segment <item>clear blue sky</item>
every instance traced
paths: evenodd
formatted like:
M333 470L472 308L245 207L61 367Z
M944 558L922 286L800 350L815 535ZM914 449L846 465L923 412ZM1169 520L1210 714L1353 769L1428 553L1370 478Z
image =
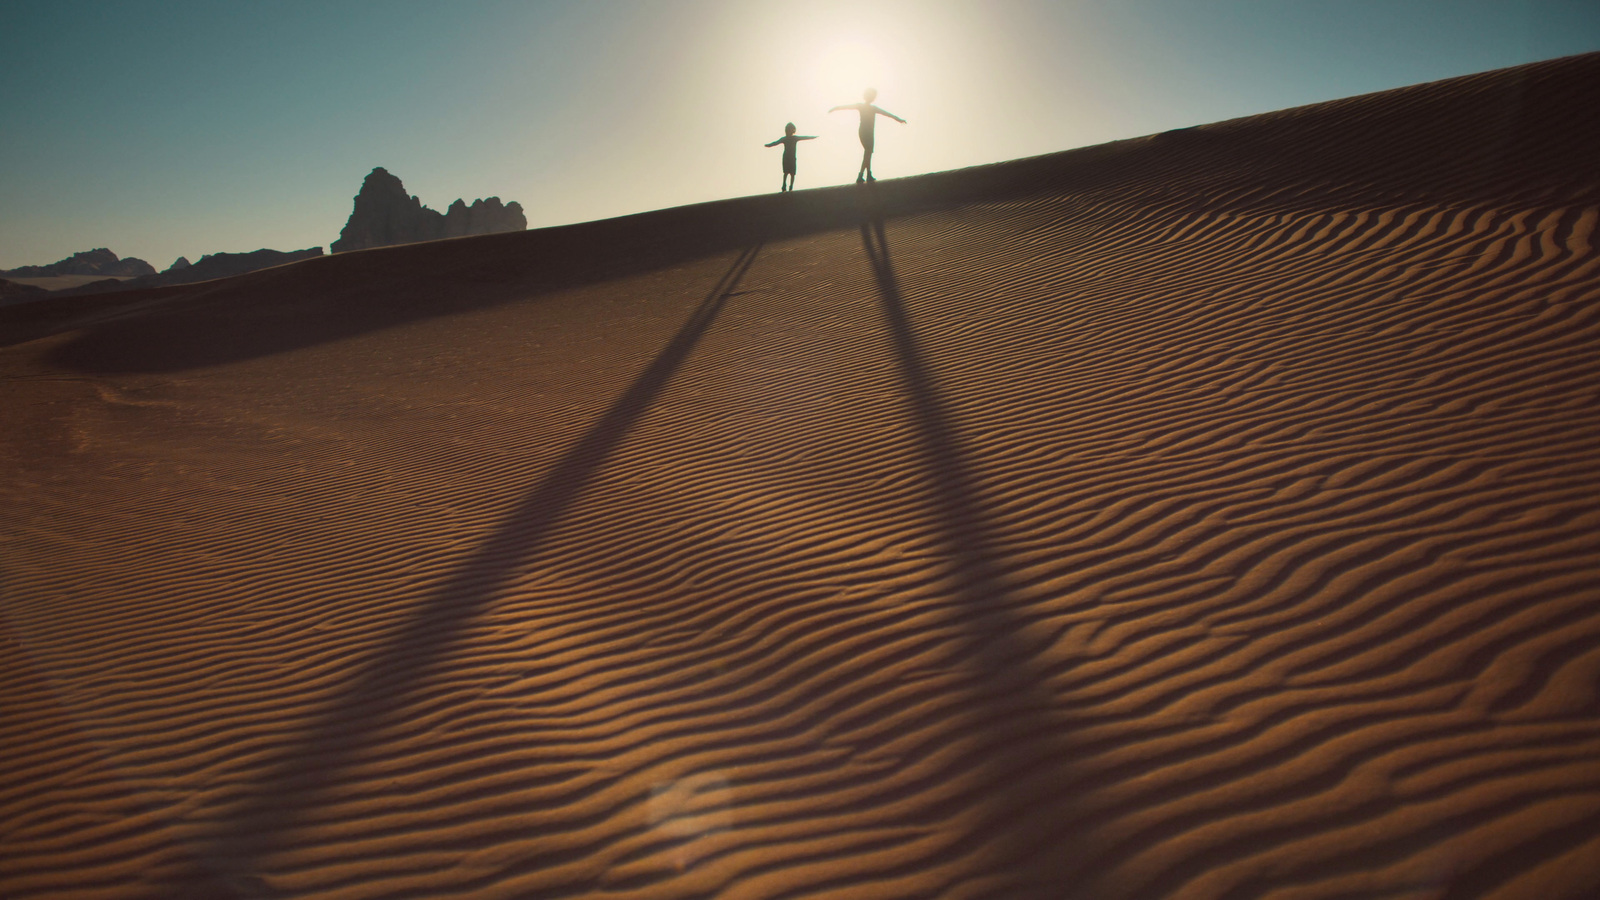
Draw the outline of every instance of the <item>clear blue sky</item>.
M337 237L364 174L382 164L433 208L492 195L522 202L534 227L777 189L779 152L762 148L790 120L820 140L801 145L799 188L852 181L859 156L851 114L825 112L876 85L880 105L910 120L880 125L875 169L886 178L1026 156L1600 48L1600 4L1592 0L1148 0L871 3L611 2L132 2L0 1L0 268L49 262L100 245L164 268L178 255L325 246Z

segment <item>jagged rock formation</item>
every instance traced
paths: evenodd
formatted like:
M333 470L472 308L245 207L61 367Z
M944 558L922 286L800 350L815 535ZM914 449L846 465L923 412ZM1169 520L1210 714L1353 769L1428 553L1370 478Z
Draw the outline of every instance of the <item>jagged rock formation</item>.
M504 206L498 196L475 201L469 207L459 198L449 206L444 217L444 237L456 237L526 229L526 218L519 203L513 202Z
M190 261L184 256L179 256L162 274L170 273L189 268L191 265Z
M433 239L441 235L427 213L439 218L438 214L423 207L419 198L407 195L402 182L382 167L377 167L367 176L354 200L353 210L338 239L329 246L332 253L350 250Z
M80 252L58 262L43 266L26 266L0 272L0 277L24 277L35 278L74 275L103 275L109 277L133 277L156 274L155 268L143 260L131 257L122 259L105 247Z
M442 214L423 205L418 197L407 194L401 180L381 167L376 167L366 178L354 201L354 208L338 239L329 248L334 253L388 245L462 236L524 230L528 224L521 206L515 201L503 205L498 197L476 200L469 206L459 198Z

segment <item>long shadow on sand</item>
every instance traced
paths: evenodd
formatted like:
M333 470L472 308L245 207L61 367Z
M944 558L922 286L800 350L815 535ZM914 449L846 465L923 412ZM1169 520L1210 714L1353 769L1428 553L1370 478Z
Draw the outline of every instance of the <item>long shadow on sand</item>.
M973 688L971 721L959 723L964 731L980 735L977 768L985 772L991 785L976 803L985 826L972 839L994 842L994 871L1010 871L1018 879L1013 896L1074 897L1070 884L1081 863L1066 847L1075 826L1070 806L1059 798L1072 785L1071 754L1059 705L1039 668L1031 662L1034 652L1020 636L1025 623L1015 611L1020 599L1000 568L1001 547L935 375L920 344L899 285L880 212L860 225L862 242L874 274L924 468L923 500L941 543L956 627L961 631L960 661L971 668Z
M339 699L328 706L297 742L257 780L256 793L226 817L213 860L236 877L249 878L266 856L283 847L283 839L305 813L315 808L379 731L398 721L437 668L448 662L452 649L518 565L526 563L668 385L715 320L763 247L759 243L745 248L661 352L581 439L571 446L527 496L507 514L490 537L456 567L450 576L354 670Z

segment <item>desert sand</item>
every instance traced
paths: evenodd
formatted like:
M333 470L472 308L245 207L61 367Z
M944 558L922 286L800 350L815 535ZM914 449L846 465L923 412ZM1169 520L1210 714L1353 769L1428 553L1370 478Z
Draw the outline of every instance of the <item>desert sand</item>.
M130 280L132 276L80 275L59 275L57 276L23 277L10 277L6 279L15 283L36 286L48 291L55 291L81 287L85 285L109 280L118 281Z
M1581 898L1600 882L1600 53L957 172L711 203L589 224L354 252L195 285L0 309L1 620L0 897L590 898L594 897Z

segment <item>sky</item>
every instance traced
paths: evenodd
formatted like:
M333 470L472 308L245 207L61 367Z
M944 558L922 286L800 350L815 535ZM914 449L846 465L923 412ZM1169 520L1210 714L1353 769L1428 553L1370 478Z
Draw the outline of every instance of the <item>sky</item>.
M778 190L780 150L763 148L791 121L818 140L800 144L798 189L853 181L860 156L853 112L827 113L875 86L879 105L909 122L880 121L873 170L887 178L1023 157L1545 59L1600 50L1600 4L1590 0L1032 0L758 3L717 0L538 2L359 0L312 2L0 0L0 269L51 262L101 246L164 268L180 255L325 247L338 237L365 174L383 165L433 209L492 195L522 203L532 228Z

